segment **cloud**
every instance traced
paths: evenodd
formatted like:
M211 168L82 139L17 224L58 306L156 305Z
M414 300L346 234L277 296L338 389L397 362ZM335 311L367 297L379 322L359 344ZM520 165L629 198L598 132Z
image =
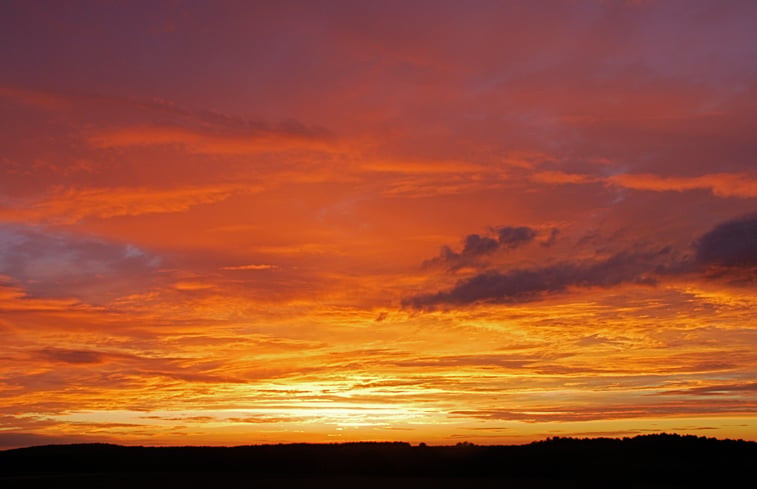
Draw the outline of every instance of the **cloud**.
M545 294L563 292L571 287L608 287L630 282L653 283L655 270L662 266L670 251L666 248L660 251L648 252L621 252L602 260L593 260L570 262L563 262L543 267L514 269L504 272L489 270L458 282L452 289L431 294L416 295L403 301L403 306L420 309L433 308L441 304L464 305L480 302L515 303L538 299Z
M47 360L72 364L92 364L101 363L103 360L102 356L99 352L86 350L79 350L59 348L45 348L38 352L40 356Z
M700 237L695 243L696 253L696 261L700 264L706 266L713 265L727 267L757 267L757 214L722 223Z
M725 173L707 174L694 177L669 177L650 174L633 174L625 173L606 177L577 173L572 173L561 171L543 171L530 174L530 180L539 183L562 185L569 184L580 184L601 183L634 190L661 192L682 192L692 190L708 190L714 195L721 197L744 198L757 198L757 180L754 176L744 173Z
M67 223L74 223L89 217L104 218L185 211L195 206L220 202L237 193L258 191L261 187L253 185L224 184L211 186L184 187L169 189L156 189L133 187L89 188L84 189L70 188L57 190L41 201L22 207L8 207L0 210L0 218L13 221Z
M412 296L402 301L405 307L420 309L432 309L439 305L465 305L479 302L514 303L536 300L548 294L563 292L572 287L610 287L626 283L655 284L660 277L698 273L704 279L730 278L731 285L754 285L754 271L757 267L757 214L721 223L702 235L693 244L694 257L674 254L669 246L656 251L623 251L603 259L591 259L580 261L564 261L543 267L515 268L504 271L489 269L458 282L450 290ZM474 235L467 236L462 253L456 253L447 247L442 248L442 254L427 263L451 262L450 271L460 267L465 257L486 255L496 249L519 246L534 239L536 233L532 228L498 228L499 241ZM541 244L549 247L559 232L554 228L548 239Z
M508 227L497 228L496 230L500 247L507 249L514 249L530 242L534 239L537 233L534 229L527 227Z
M717 173L719 174L709 174L696 177L664 177L648 174L621 174L608 178L609 182L629 189L653 191L676 191L680 192L690 190L708 190L717 196L722 197L757 198L757 179L747 174Z
M201 130L175 126L136 126L100 131L92 134L88 139L89 143L96 148L114 148L165 145L178 145L193 153L212 154L251 154L299 150L322 151L333 151L337 145L333 139L320 132L306 130L305 126L297 125L291 128L262 129L239 132Z
M416 198L423 198L465 194L473 194L489 190L502 188L504 182L497 176L470 175L459 173L444 173L442 178L430 168L428 172L402 175L394 175L392 179L388 180L382 194L387 197Z
M463 249L461 253L462 256L473 256L486 254L496 250L499 246L499 244L496 240L483 236L479 236L477 233L466 236Z
M46 298L30 297L26 291L17 284L9 277L0 277L0 311L6 313L20 313L29 315L38 313L42 314L51 313L58 317L58 322L47 324L52 327L60 327L60 318L69 313L73 316L84 314L101 312L101 308L83 303L71 298ZM0 324L2 328L4 321Z
M543 354L522 354L509 352L502 354L458 355L430 357L425 357L414 359L396 361L392 361L393 365L404 367L418 367L426 369L436 367L442 368L455 367L484 367L488 368L493 367L499 367L509 369L520 369L528 367L545 360L570 355L568 354L545 355Z
M553 245L555 243L560 232L558 228L552 228L549 235L547 239L542 242L541 241L541 245L545 247L549 247Z
M36 107L48 110L59 110L70 106L69 102L66 98L50 92L29 89L9 86L0 86L0 97L8 98L16 102L27 104Z
M361 169L371 172L398 173L399 174L432 174L465 173L481 172L485 169L482 166L462 161L447 161L443 160L435 161L424 161L402 160L395 161L389 160L372 160L364 163L360 165Z
M456 269L474 264L476 260L498 251L509 251L532 242L537 235L537 231L529 227L518 227L504 226L497 228L493 228L494 237L471 234L465 237L462 250L458 253L447 246L443 246L439 256L425 262L423 266L432 266L442 264L452 269Z
M35 295L48 296L59 296L63 293L73 294L84 289L98 290L102 292L118 289L129 284L144 283L145 277L154 272L161 263L161 258L131 244L109 242L95 237L53 232L33 226L7 225L0 227L0 273L6 275L23 284L26 289Z
M160 139L163 130L163 137L170 137L171 130L194 132L199 134L216 135L222 134L242 136L280 135L286 137L309 139L331 139L330 131L321 127L308 125L292 119L273 124L260 120L253 120L212 110L200 110L178 104L172 101L156 98L123 97L98 93L67 92L44 90L16 86L0 85L0 96L17 102L52 111L59 111L65 109L83 109L90 113L97 110L110 109L125 114L135 110L139 111L141 121L143 112L148 112L151 119L157 116L168 116L179 122L172 125L137 125L117 130L109 130L92 133L89 137L95 142L103 136L107 141L107 135L115 136L116 143L120 134L129 143L129 134L136 136L142 131L156 130L152 137ZM159 140L154 144L162 144ZM194 125L194 129L187 127Z
M270 264L247 264L249 265L231 266L222 267L222 270L237 271L260 270L272 270L280 268L276 265Z
M739 401L703 402L699 403L690 401L685 404L678 401L652 404L602 405L596 405L585 407L573 407L568 410L563 406L544 409L510 410L498 409L477 411L473 410L453 411L452 414L456 415L486 419L506 420L530 422L555 422L584 421L608 419L621 419L659 416L663 417L681 415L699 416L704 415L747 415L757 407L755 403Z
M589 175L569 173L561 171L544 171L532 174L530 178L534 182L550 184L577 184L594 183L603 179Z
M603 177L586 174L570 173L559 171L545 171L532 174L529 178L535 182L549 184L578 184L603 183L629 189L636 190L660 192L682 192L692 190L708 190L714 195L720 197L745 198L757 198L757 179L749 174L735 173L725 173L709 174L693 177L668 177L650 174L620 174L608 177Z
M526 169L532 169L539 165L546 163L556 163L558 159L552 155L543 152L535 151L511 151L502 156L501 162L509 166Z
M676 390L670 390L657 393L654 395L683 395L706 396L717 396L738 395L740 396L753 394L757 396L757 382L748 382L750 383L727 384L722 384L705 386Z

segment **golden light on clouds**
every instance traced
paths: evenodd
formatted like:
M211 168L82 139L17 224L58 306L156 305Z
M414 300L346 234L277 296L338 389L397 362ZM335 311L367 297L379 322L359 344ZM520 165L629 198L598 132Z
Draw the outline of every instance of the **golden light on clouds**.
M508 4L429 8L424 2L343 9L302 4L296 9L230 3L222 8L168 3L60 5L44 12L27 2L14 2L15 21L0 20L3 33L23 44L34 31L34 58L20 49L0 53L7 72L0 81L0 148L0 448L16 446L19 439L58 442L87 440L163 445L392 440L446 444L464 440L486 444L523 442L554 435L616 436L665 431L757 440L757 175L754 164L755 103L752 28L742 20L757 13L747 2L721 7L717 23L706 21L712 2L675 4L590 2L581 7L559 1L550 7Z

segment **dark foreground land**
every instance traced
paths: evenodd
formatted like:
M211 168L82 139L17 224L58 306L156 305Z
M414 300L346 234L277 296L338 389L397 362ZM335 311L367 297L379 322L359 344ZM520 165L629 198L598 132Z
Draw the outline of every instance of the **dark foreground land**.
M325 445L303 444L226 447L129 447L102 444L41 446L0 452L0 487L155 488L356 488L503 488L522 489L610 488L739 487L754 481L754 470L757 465L757 443L699 437L661 434L621 439L585 439L555 438L520 446L477 446L468 444L440 447L415 446L405 443L354 443Z

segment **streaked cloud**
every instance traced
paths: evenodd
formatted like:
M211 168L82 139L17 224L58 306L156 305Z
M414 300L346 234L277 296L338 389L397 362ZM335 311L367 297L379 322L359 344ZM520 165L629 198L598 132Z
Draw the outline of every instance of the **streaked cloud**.
M673 191L680 192L690 190L709 190L712 194L720 197L753 198L757 197L757 178L748 174L715 173L693 177L666 177L649 174L620 174L608 179L612 183L630 189L652 191Z
M405 439L417 443L523 443L547 436L592 433L620 436L652 429L756 439L755 209L755 2L479 2L475 5L423 2L265 5L255 2L51 2L42 9L33 2L9 0L10 16L2 16L0 114L0 445L101 440L137 444L233 444Z
M271 270L279 268L277 265L269 264L246 264L248 265L226 266L221 268L224 270L238 271L257 270Z
M586 174L571 173L557 170L553 171L536 172L530 176L532 181L547 184L581 184L602 183L635 190L658 192L681 192L693 190L704 190L709 191L716 196L726 198L757 198L757 179L750 174L722 173L710 174L693 177L669 177L651 174L637 174L623 173L608 177L597 176Z
M337 143L322 135L305 132L263 130L251 131L246 134L215 133L208 131L178 127L137 126L96 132L88 138L90 144L98 148L116 148L161 145L177 145L191 152L207 154L253 154L269 152L295 151L299 150L320 151L334 150Z
M0 209L0 216L9 221L32 221L58 223L73 223L88 218L108 218L122 216L135 216L149 214L182 212L195 206L210 204L222 201L237 193L254 192L261 190L261 185L224 184L212 186L165 189L116 187L110 188L69 188L56 190L48 196L29 205L17 205Z

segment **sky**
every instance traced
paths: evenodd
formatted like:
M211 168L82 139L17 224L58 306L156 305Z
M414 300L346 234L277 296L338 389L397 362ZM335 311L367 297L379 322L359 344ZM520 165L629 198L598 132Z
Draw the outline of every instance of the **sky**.
M427 444L512 444L556 436L629 436L660 431L757 440L757 15L757 2L747 1L282 1L5 1L0 9L0 449L46 443L99 442L154 445L212 445L399 440Z

